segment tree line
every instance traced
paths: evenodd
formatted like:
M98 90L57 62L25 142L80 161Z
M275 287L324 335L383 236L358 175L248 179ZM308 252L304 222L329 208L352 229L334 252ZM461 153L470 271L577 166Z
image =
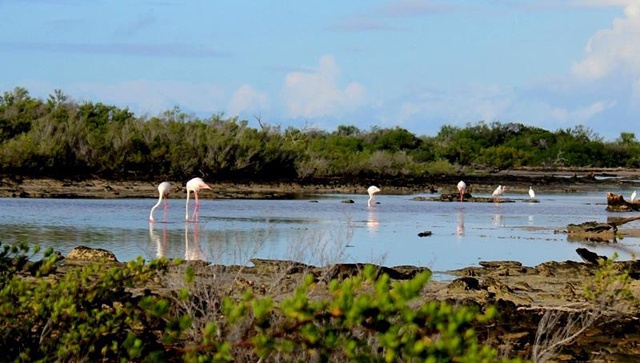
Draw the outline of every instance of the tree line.
M632 132L623 132L615 141L605 141L590 129L580 125L570 128L551 131L518 123L479 122L462 127L443 125L435 136L416 135L401 127L361 129L355 126L343 125L332 131L265 124L257 118L258 127L251 127L248 120L216 114L204 119L182 112L178 106L153 117L137 116L128 109L97 102L76 102L57 89L46 100L32 97L25 88L17 87L0 95L0 173L36 177L95 177L113 179L155 180L161 178L181 180L195 176L215 175L218 180L301 180L317 178L420 177L431 174L453 174L481 168L502 169L517 167L640 167L640 143Z

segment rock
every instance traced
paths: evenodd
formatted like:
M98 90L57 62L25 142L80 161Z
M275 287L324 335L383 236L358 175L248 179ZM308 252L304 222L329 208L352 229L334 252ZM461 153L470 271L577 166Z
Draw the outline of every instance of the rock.
M312 267L308 265L301 263L293 261L283 260L272 260L256 258L249 259L254 265L256 270L260 273L277 273L284 272L288 274L299 273L303 273L310 270Z
M622 195L615 194L608 192L606 196L607 200L607 206L606 210L614 212L621 212L640 211L640 201L627 202Z
M609 242L615 240L615 234L617 231L617 227L611 225L606 223L601 223L594 221L590 221L579 224L569 224L567 227L567 232L571 240L581 241L602 242Z
M585 248L577 248L576 251L577 253L585 262L597 265L599 260L607 260L607 256L600 256L596 253L592 252Z
M79 246L72 249L66 257L67 260L84 261L103 261L118 262L116 256L110 251L104 249L96 248L91 248L84 246Z
M481 288L479 280L473 277L463 277L456 279L448 285L448 289L454 290L458 289L466 291L473 290L481 290Z
M432 235L432 232L430 231L425 231L418 233L418 236L421 237L427 237Z
M320 274L322 274L322 280L327 282L333 279L343 280L357 275L364 270L365 266L370 265L365 263L344 263L340 264L337 264L330 266L326 269L319 269ZM382 266L378 266L374 266L377 270L377 277L383 274L387 274L391 279L400 280L406 280L411 278L423 271L428 270L427 268L419 268L415 267L411 268L407 266L400 266L393 268Z
M489 268L508 267L521 267L523 263L516 261L480 261L478 265Z

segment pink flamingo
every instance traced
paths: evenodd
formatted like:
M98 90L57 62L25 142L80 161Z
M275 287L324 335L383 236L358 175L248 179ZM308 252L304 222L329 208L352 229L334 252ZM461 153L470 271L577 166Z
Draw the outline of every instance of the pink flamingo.
M154 222L154 218L153 215L155 209L162 203L162 202L164 198L164 217L166 220L166 213L168 206L167 200L166 199L171 189L171 185L170 183L165 181L165 182L160 183L157 188L159 193L159 198L157 203L151 209L149 218L150 222Z
M373 185L368 188L369 199L368 200L368 207L371 207L371 205L376 203L375 200L375 196L374 194L381 191L377 186L373 186Z
M506 186L499 185L494 191L493 190L492 196L495 202L500 202L500 197L506 190Z
M193 192L195 197L194 216L194 220L198 220L199 201L198 196L198 192L202 189L212 189L200 178L193 178L187 182L186 187L187 196L186 201L186 207L185 205L186 214L185 218L188 222L189 218L188 208L190 193Z
M457 185L457 188L459 192L460 196L460 200L461 202L464 201L464 196L467 186L465 182L464 181L460 181Z

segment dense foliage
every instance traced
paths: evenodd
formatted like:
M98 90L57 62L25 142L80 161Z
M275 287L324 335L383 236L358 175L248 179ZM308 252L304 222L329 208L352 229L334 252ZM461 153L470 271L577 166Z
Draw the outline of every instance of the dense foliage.
M597 134L582 126L550 131L517 123L481 122L461 128L444 124L436 136L417 136L402 128L379 128L363 131L354 126L340 126L333 132L314 129L281 128L263 123L258 119L259 128L251 128L248 121L216 114L206 119L200 119L184 113L177 107L154 117L137 117L127 109L93 102L75 102L58 90L46 100L31 97L26 89L19 87L0 96L0 172L28 176L65 177L82 177L95 176L109 179L132 178L143 180L165 178L179 180L199 176L215 175L217 179L228 180L250 178L254 180L283 179L299 179L324 177L391 176L421 177L426 173L439 174L452 174L464 169L484 167L499 169L523 166L640 167L640 143L632 132L623 132L616 141L605 142Z

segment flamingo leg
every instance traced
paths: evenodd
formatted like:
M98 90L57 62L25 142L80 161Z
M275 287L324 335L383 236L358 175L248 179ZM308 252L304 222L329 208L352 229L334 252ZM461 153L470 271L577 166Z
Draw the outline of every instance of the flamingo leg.
M187 193L187 194L185 210L186 215L185 216L185 220L188 221L189 219L188 206L189 202L189 198L190 194L188 190Z
M163 211L163 220L166 224L167 219L168 209L168 204L165 200Z
M193 216L193 220L196 221L198 221L199 208L199 200L197 191L194 191L195 201Z

